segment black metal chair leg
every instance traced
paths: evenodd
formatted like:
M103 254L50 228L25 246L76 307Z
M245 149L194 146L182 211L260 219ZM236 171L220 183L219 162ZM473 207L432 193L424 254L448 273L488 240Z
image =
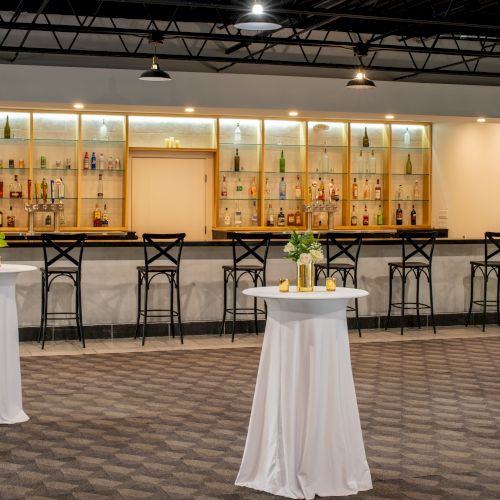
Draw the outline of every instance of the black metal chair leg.
M149 279L147 275L145 277L145 299L143 315L144 319L143 323L142 342L143 347L145 343L145 341L147 328L148 310L148 306L149 284Z
M497 312L497 326L499 326L500 328L500 276L497 270L496 274L497 280L497 296L496 300Z
M78 319L79 315L79 308L78 287L78 281L76 281L75 286L76 284L75 295L75 312L77 327L77 331L78 339L81 343L82 339L81 333Z
M79 275L77 285L78 304L77 323L77 324L79 331L79 335L81 339L83 349L84 347L85 349L85 339L82 318L82 311L81 288L81 278Z
M183 331L181 313L180 289L180 288L178 280L178 276L175 283L175 286L177 298L177 315L178 321L179 331L181 342L182 345L183 343Z
M402 336L404 331L405 313L405 292L406 278L406 274L404 269L403 267L402 279L402 283L401 302L401 334Z
M228 280L226 271L224 271L224 286L223 307L223 315L220 335L221 337L225 330L226 317L227 309L227 292Z
M417 321L417 325L419 329L421 328L420 311L420 302L419 298L420 292L420 281L421 273L418 269L416 279L417 283L416 284L416 309Z
M233 305L232 332L232 342L234 342L236 325L236 312L237 306L236 302L237 298L237 275L236 273L233 277Z
M169 278L170 284L170 326L172 337L173 338L175 338L174 316L174 300L175 276Z
M40 342L42 338L43 328L43 324L46 311L45 310L45 302L44 298L45 296L44 292L45 286L45 281L42 273L42 279L41 284L42 288L41 293L41 314L40 325L37 342L40 343Z
M471 264L471 277L470 298L470 302L469 309L465 325L466 327L469 325L470 321L473 304L474 288L475 268L475 266Z
M141 271L138 270L138 284L137 295L138 299L137 306L137 316L135 333L134 338L135 339L138 337L140 324L142 295L142 282Z
M358 299L355 299L355 309L356 321L358 332L359 337L362 337L362 334L360 326L359 315L359 310ZM357 282L357 269L355 269L354 272L354 276L353 283L355 288L357 288L358 287Z
M432 272L430 267L429 269L429 277L428 275L429 289L430 307L432 326L433 324L433 331L435 335L436 333L436 329L434 313L433 296L432 276Z
M388 310L385 327L385 332L388 329L391 315L392 301L393 280L393 276L394 272L392 267L390 267L389 284L389 303Z
M257 303L257 299L258 298L254 297L254 320L255 334L258 335L258 322ZM253 280L254 287L256 287L258 286L257 275L258 274L255 274Z
M486 320L486 316L487 296L487 291L488 275L487 268L485 268L484 271L484 276L483 297L483 327L482 331L484 332L485 330Z
M47 326L48 312L47 314L48 308L48 290L49 284L48 279L46 279L44 288L43 292L44 296L45 312L43 319L42 338L42 351L44 348L46 338Z

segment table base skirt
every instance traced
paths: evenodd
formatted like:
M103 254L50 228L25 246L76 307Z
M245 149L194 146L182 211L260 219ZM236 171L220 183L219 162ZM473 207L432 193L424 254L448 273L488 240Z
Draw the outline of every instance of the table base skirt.
M6 424L5 425L21 423L28 421L29 419L28 415L23 411L21 410L18 414L12 417L6 417L0 414L0 425Z
M364 448L351 366L345 308L347 301L335 301L335 305L320 300L303 306L302 301L281 301L268 299L268 316L246 444L241 466L235 484L286 497L311 499L317 496L345 496L373 488Z

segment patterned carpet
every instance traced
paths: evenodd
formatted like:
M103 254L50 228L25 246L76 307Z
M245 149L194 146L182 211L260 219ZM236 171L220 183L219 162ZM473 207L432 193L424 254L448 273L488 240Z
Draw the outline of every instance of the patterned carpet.
M24 424L0 427L0 499L48 499L148 498L157 499L265 499L273 496L233 486L242 454L259 356L258 348L81 356L26 358L22 360L24 382L25 408L32 420ZM421 499L500 498L500 339L438 340L351 345L353 366L368 458L375 488L357 497L362 498Z

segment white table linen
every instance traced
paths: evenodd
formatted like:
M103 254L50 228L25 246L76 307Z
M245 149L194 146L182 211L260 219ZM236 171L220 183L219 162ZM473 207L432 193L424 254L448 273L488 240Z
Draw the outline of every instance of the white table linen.
M314 292L297 293L294 286L289 293L281 293L276 286L246 289L244 294L265 299L268 307L268 316L244 454L235 484L287 497L312 499L316 496L334 496L349 495L372 488L371 476L365 453L351 366L346 315L346 308L348 300L368 295L367 291L340 287L334 292L326 292L324 287L316 287Z
M27 265L3 264L0 268L0 424L13 424L27 421L29 418L23 410L22 405L22 397L21 376L19 352L19 341L17 311L15 291L15 283L19 273L29 271L36 270L36 267Z

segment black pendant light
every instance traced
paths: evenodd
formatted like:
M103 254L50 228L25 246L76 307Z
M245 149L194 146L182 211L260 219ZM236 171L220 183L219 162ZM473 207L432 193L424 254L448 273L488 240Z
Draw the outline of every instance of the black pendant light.
M346 85L347 88L356 89L372 89L376 88L375 82L368 78L364 72L359 71L354 78L348 81Z
M157 56L156 55L156 43L158 42L154 42L154 53L151 68L145 71L140 75L139 79L145 81L161 82L170 81L171 79L170 75L166 72L160 69Z
M239 17L237 21L234 25L235 28L248 31L273 31L282 28L282 25L276 17L268 13L265 13L262 5L259 0L255 0L255 2L250 13L246 13Z

